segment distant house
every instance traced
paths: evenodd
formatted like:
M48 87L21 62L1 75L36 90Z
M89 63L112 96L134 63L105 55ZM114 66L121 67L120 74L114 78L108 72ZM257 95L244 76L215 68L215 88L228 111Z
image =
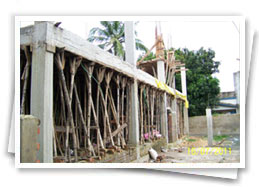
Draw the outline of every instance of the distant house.
M219 96L220 98L220 100L219 105L214 108L213 109L214 112L221 113L232 113L230 114L235 113L237 113L238 106L237 103L237 99L235 91L231 91L233 92L221 92Z

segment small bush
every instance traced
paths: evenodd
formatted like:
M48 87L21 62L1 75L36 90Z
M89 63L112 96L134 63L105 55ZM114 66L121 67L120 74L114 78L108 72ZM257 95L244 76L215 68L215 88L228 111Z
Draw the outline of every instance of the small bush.
M195 139L187 139L188 142L195 142L197 140Z
M215 141L220 141L230 136L227 135L218 135L213 137Z

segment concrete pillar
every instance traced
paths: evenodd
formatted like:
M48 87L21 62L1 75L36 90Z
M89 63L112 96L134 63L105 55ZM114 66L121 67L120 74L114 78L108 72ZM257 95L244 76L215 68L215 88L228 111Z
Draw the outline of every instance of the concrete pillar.
M173 142L177 141L178 138L177 133L177 123L176 108L177 104L176 106L176 99L172 99L170 103L171 103L170 106L168 106L167 111L168 109L168 141L169 143L173 143ZM169 103L167 103L168 105L169 105Z
M168 128L167 111L167 106L166 93L163 93L162 98L163 98L161 104L162 105L161 110L161 116L162 120L161 133L166 139L168 144ZM159 80L165 83L165 66L163 61L158 61L157 64L157 75Z
M168 142L171 143L173 142L173 118L171 106L169 110L169 108L167 108L168 118Z
M39 119L36 118L30 115L21 115L20 118L20 162L23 163L35 163L37 162L38 140L38 128L40 123Z
M174 142L178 140L177 125L177 114L176 110L177 112L177 107L176 98L174 100L173 99L171 104L172 112L172 134L173 132L172 137L172 142Z
M234 74L234 87L236 95L237 104L237 108L236 113L240 113L240 71L236 72Z
M208 146L212 146L213 144L213 122L212 118L211 109L206 109L207 126L208 132Z
M129 125L129 144L134 146L138 146L139 144L139 126L138 109L138 87L137 82L135 79L134 82L131 87L131 121L130 119L131 123Z
M172 114L173 120L173 142L177 141L178 139L178 129L179 129L178 127L179 125L177 117L177 102L176 98L172 101L171 105L173 106L171 106L173 113L172 111L173 116ZM175 90L175 76L172 78L174 79L173 82L173 87Z
M187 98L187 93L186 78L186 74L185 67L181 67L181 80L182 92ZM189 125L188 114L188 110L185 106L183 110L184 114L184 133L185 135L189 135Z
M137 81L135 78L134 81L132 85L131 86L131 106L131 118L129 126L129 144L134 146L138 146L139 144L139 129L138 106L138 86ZM134 22L132 21L126 21L125 24L125 39L126 57L126 61L130 63L135 69L136 67L135 46L135 35ZM140 157L138 153L137 158Z
M32 57L31 84L31 114L40 120L41 123L40 128L40 132L39 139L40 145L39 156L40 162L49 163L53 162L53 76L54 56L55 48L52 47L46 44L48 31L54 27L53 24L46 22L35 22L34 28L33 39Z

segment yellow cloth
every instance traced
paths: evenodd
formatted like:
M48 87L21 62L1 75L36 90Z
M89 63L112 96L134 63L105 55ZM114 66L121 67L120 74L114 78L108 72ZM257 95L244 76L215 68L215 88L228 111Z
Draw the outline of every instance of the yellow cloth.
M179 97L185 101L185 107L188 108L189 108L189 103L186 96L181 94L177 92L174 94L174 92L172 92L172 91L165 83L160 81L157 79L155 79L155 81L157 85L157 87L161 89L166 91L166 92L171 94L171 95L175 96L175 94Z
M189 103L186 96L181 94L177 92L176 91L176 95L177 95L185 101L185 107L188 108L189 108Z

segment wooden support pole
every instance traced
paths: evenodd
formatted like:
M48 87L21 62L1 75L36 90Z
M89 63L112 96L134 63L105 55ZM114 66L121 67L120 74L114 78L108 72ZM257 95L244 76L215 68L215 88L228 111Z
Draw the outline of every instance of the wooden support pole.
M143 118L144 116L143 122L144 130L144 134L148 132L147 125L147 106L145 102L146 100L146 87L144 84L144 88L145 92L143 93L145 93L143 99L144 99L143 102Z
M125 94L126 79L124 76L122 79L122 84L121 82L122 88L121 103L121 125L125 124L124 123L124 115L125 117L124 112L124 108ZM122 133L122 137L124 137L124 140L125 138L124 134L125 136L124 131L123 129Z
M70 104L72 108L73 90L74 80L77 70L81 63L82 59L82 57L74 57L72 61L70 58L70 64L69 62L70 68L70 72L71 76L70 81L71 79L70 83L69 94ZM64 53L65 52L61 53L62 57L61 60L62 58L62 67L64 70L65 62ZM77 114L76 116L77 110L75 110L75 119L74 117L75 126L77 126ZM77 148L79 148L79 143L77 133L76 134L77 144ZM69 134L68 132L67 134ZM67 151L69 151L68 149Z
M159 97L159 93L157 90L156 95L156 130L159 131L160 131L159 126L160 122L159 119L160 115L159 110L159 106L160 102L159 104L160 98L159 100L160 95Z
M79 114L82 125L83 123L83 127L85 134L86 137L87 135L87 129L86 120L84 118L82 110L80 103L79 97L78 94L76 85L74 85L74 89L76 102L76 105L79 111ZM91 151L94 153L93 147L91 141L89 146ZM88 140L88 137L87 138Z
M121 128L120 127L119 119L117 118L118 116L118 111L116 111L116 110L113 98L112 97L112 93L109 87L109 95L110 105L114 119L117 126L117 128ZM121 136L121 133L119 133L118 136L120 138L122 147L125 147L126 143L125 142L124 137Z
M151 136L150 127L150 120L151 122L150 115L150 101L149 97L150 99L149 92L149 88L150 87L146 86L146 100L145 104L147 105L147 126L148 140L150 140L150 134Z
M78 120L78 114L79 116L78 111L78 106L77 108L76 104L72 107L74 107L74 114L75 128L76 137L77 145L77 149L80 149L79 135L78 132L79 128L77 127L79 127L79 123L80 123ZM72 90L74 89L72 88L71 88Z
M75 75L79 66L80 66L82 59L82 57L78 57L78 60L75 56L72 61L71 59L70 62L70 69L71 77L70 81L71 79L70 86L70 92L69 94L71 104L72 102L73 88ZM65 61L64 62L65 64ZM64 70L64 67L63 68Z
M114 143L112 135L110 122L108 112L108 100L109 90L109 86L113 73L112 71L108 72L107 72L105 76L106 87L105 94L105 100L101 94L101 96L103 103L105 114L106 119L105 122L107 129L108 127L108 132L110 136L110 141L111 139L112 146L114 146ZM106 130L104 131L105 135L104 133L104 139L106 139Z
M99 139L100 145L102 149L105 149L103 143L100 131L99 124L96 122L98 122L94 106L93 101L91 96L91 106L92 110L95 123L95 124L97 128L97 138ZM99 149L99 147L96 148Z
M25 46L23 46L24 52L25 52L26 60L26 64L24 70L24 72L22 78L24 82L23 83L23 87L21 103L21 108L20 106L21 112L19 113L24 114L25 114L25 108L26 98L28 87L29 76L31 64L31 56L27 47Z
M143 118L143 92L144 86L142 85L140 85L140 129L141 143L144 143L144 133Z
M114 137L119 133L125 128L128 126L125 122L124 124L114 131L112 133L112 137ZM107 140L103 139L106 141L108 141L108 137Z
M128 125L126 129L126 140L128 143L129 139L129 124L131 124L131 120L132 112L130 102L131 104L131 99L130 95L131 91L131 80L128 80L127 83L127 98L126 96L127 100L127 109L126 113L127 117L127 123Z
M57 53L56 56L55 62L59 71L60 79L60 80L62 84L63 89L66 103L68 112L68 120L71 124L72 132L74 151L75 159L76 163L78 161L77 152L77 143L75 131L75 128L73 116L71 105L71 103L68 91L66 84L65 78L64 74L61 60L60 53ZM68 146L67 144L66 146Z
M98 79L97 87L97 91L96 108L96 121L98 122L96 122L98 127L99 128L99 102L100 92L102 92L101 87L101 82L103 81L105 70L105 68L101 68L97 70L97 81ZM99 145L102 138L100 132L100 128L99 130L98 128L97 136L97 142L98 152L98 156L100 156L100 152L99 147L101 145ZM104 146L102 142L102 147L104 150Z
M91 108L92 98L91 100L92 92L92 83L91 83L93 71L94 69L94 63L90 63L90 64L86 66L87 72L86 76L85 76L87 84L88 92L88 100L87 104L88 102L87 113L87 134L88 150L90 154L92 151L93 156L95 156L95 154L94 150L91 149L91 145L90 134L91 136L90 128L91 124L90 126L91 120Z
M65 132L67 132L66 137L70 136L69 135L69 126L68 122L64 121L67 119L66 114L65 106L64 97L62 85L61 81L59 81L60 96L61 104L62 116L61 114L63 124L62 122L62 127L64 122L65 123L67 131ZM67 154L68 152L66 149L65 151L65 158L67 158ZM64 135L63 138L64 140Z
M87 97L87 91L88 93L87 89L87 85L86 87L87 83L87 78L85 78L84 94L84 114L85 124L87 124L87 105L88 107L87 102L88 98ZM86 129L84 136L84 146L86 150L87 147L87 131Z
M154 130L153 125L154 127L154 102L155 92L152 88L151 90L151 126L152 138L154 138Z
M118 120L117 128L119 128L120 124L119 126L120 120L120 81L121 77L118 73L115 79L115 80L117 87L117 122ZM121 134L118 134L117 141L117 145L120 146L120 142Z

